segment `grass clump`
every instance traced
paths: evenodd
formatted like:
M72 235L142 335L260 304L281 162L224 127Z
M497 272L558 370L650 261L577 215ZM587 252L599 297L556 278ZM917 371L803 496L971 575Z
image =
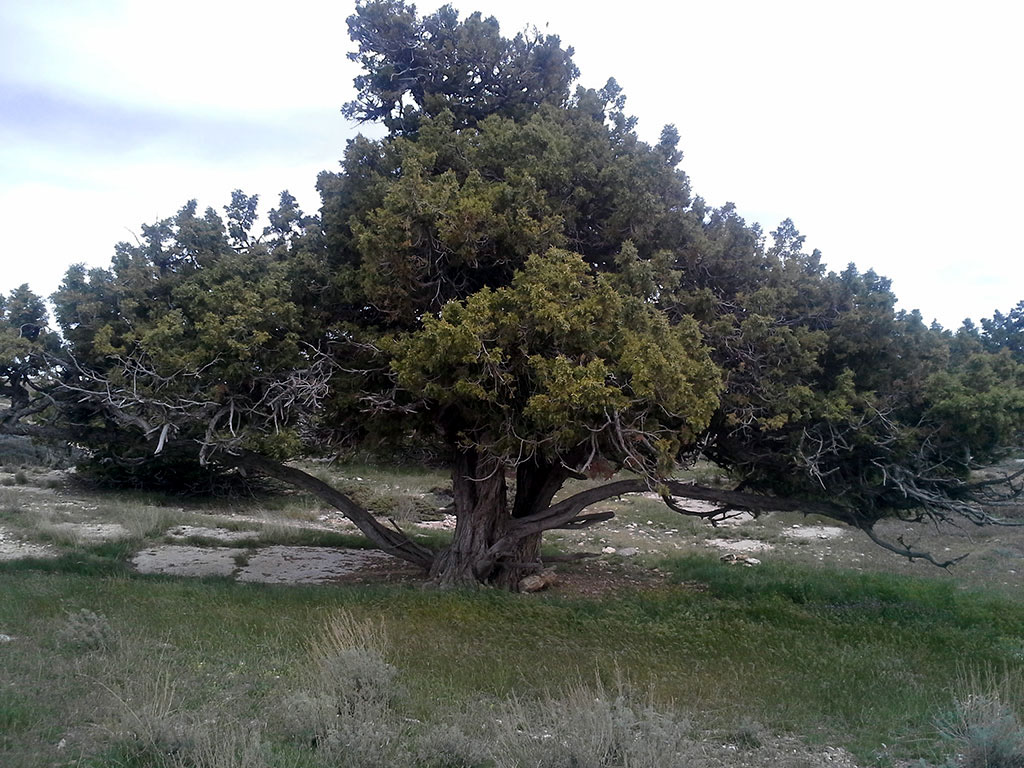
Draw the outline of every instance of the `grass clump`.
M958 686L961 691L955 698L952 710L937 720L938 733L954 748L956 754L951 763L959 768L1024 768L1024 725L1021 721L1018 708L1022 702L1020 682L1007 674L1000 679L990 674L982 675L974 673L961 676Z
M310 665L305 676L303 689L286 697L281 711L280 726L285 735L293 741L314 747L322 758L341 766L384 766L397 765L404 749L402 736L408 727L397 714L396 706L401 696L397 668L386 660L387 641L381 624L365 621L358 621L347 611L337 613L313 639L309 646Z
M86 609L82 609L68 614L64 626L57 632L57 638L59 645L68 648L80 650L99 650L111 647L115 639L115 633L108 620L105 616Z
M690 763L699 753L698 745L691 737L691 727L688 719L656 707L649 696L638 695L632 687L621 681L611 691L599 682L595 685L573 684L561 694L524 704L515 698L506 703L492 738L496 748L491 757L498 768L532 765L548 768L569 768L573 766L657 768Z

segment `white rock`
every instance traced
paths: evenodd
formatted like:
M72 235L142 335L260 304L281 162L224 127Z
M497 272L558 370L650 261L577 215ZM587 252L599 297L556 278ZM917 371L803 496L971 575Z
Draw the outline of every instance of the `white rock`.
M635 556L640 551L634 547L626 547L618 550L618 554L622 556L627 557Z
M602 553L605 554L615 554L617 550L616 549L615 547L607 546L602 548Z
M0 634L0 643L7 643L12 641L13 637L10 636L5 634Z

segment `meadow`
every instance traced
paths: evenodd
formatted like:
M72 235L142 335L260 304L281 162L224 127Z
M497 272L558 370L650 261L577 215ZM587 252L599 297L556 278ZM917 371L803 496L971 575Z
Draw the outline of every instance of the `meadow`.
M496 766L1024 766L1024 607L1017 596L1024 537L1013 528L956 534L919 533L930 546L974 549L974 554L950 572L900 559L825 521L781 513L717 528L670 512L651 498L614 501L617 518L592 529L549 536L545 550L551 558L591 551L600 557L555 564L557 582L544 592L437 591L416 571L387 559L319 576L317 581L244 578L268 550L365 552L365 541L312 499L278 490L247 498L193 500L85 490L67 473L7 464L0 474L0 764L8 768L47 766L295 766ZM446 536L445 475L362 464L322 467L320 471L424 539L439 544ZM232 553L217 573L140 572L140 553L177 548Z

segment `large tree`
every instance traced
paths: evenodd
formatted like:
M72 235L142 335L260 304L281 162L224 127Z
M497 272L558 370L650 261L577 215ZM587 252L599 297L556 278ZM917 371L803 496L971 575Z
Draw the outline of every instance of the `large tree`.
M1007 354L961 348L914 313L896 312L888 281L871 272L827 273L789 220L766 238L728 207L713 209L692 195L672 126L652 146L639 140L614 80L599 90L576 88L571 49L536 33L503 38L494 19L459 18L449 7L423 18L400 0L360 3L348 24L365 71L347 113L361 120L385 122L386 137L350 141L340 171L320 175L321 215L305 216L286 192L262 236L252 233L257 201L237 191L222 215L189 203L176 216L144 228L138 243L119 245L109 270L71 269L54 300L66 347L50 355L49 412L83 443L107 447L116 434L123 454L180 452L203 463L265 473L312 491L344 511L379 547L424 567L442 584L489 582L511 587L540 564L540 535L547 529L593 525L610 515L586 511L598 501L629 492L655 491L680 513L719 517L733 510L805 509L856 525L881 543L914 558L931 555L879 537L874 528L881 519L992 521L984 502L1007 498L1014 484L971 483L971 470L1018 442L1024 422L1024 372ZM451 466L457 523L451 545L433 552L286 460L364 441L431 445ZM703 457L730 471L734 488L705 488L673 480L675 469ZM623 476L559 497L569 478L607 478ZM717 502L716 513L690 511L686 498Z

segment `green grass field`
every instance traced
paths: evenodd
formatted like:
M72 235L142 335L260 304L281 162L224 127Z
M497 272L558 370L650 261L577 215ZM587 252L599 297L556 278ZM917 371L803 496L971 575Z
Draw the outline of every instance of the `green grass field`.
M521 596L491 590L438 592L410 578L396 584L270 585L139 575L126 566L128 557L163 525L200 513L180 510L163 518L151 508L141 514L149 522L121 541L91 544L65 540L56 555L0 562L0 657L0 765L9 768L44 766L496 766L801 766L838 765L948 765L961 744L939 733L966 733L949 724L965 720L1006 743L1021 738L1017 719L1024 668L1024 605L1004 588L988 589L953 578L863 571L795 558L768 558L757 568L730 567L705 550L614 559L600 578L622 584L597 596L565 590ZM26 498L7 497L0 522L28 533L40 514ZM560 566L568 579L592 578L593 562ZM307 544L314 533L281 528L284 539ZM90 519L104 519L104 500L91 497ZM986 701L985 723L964 707ZM127 512L114 500L109 516L124 521Z

